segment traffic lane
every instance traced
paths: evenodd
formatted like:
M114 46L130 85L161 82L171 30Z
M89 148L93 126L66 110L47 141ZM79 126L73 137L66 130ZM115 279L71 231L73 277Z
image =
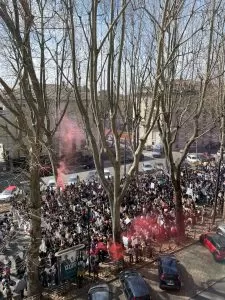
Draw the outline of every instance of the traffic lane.
M157 263L150 264L146 267L140 269L139 272L143 275L145 279L149 284L152 290L152 296L153 300L186 300L191 298L198 292L204 289L208 286L213 282L220 279L224 276L225 272L225 264L215 262L210 252L204 247L199 243L197 243L186 248L175 254L179 262L179 269L181 274L182 286L181 290L179 292L175 291L171 291L161 290L159 287L158 272L158 268ZM112 288L116 296L121 300L126 300L122 292L120 284L118 280L112 282Z
M89 172L92 172L96 170L94 169L91 170L78 172L70 174L67 174L63 175L63 179L66 184L71 176L79 175L80 180L86 180L87 177ZM141 172L143 165L143 163L149 163L153 165L153 166L157 163L162 163L165 165L164 163L165 159L163 158L157 158L153 159L149 157L146 157L146 160L139 163L139 169ZM47 181L54 179L54 176L49 176L45 177L42 177L42 181L46 184L49 182ZM104 169L108 169L114 177L114 171L113 167L108 167ZM124 174L124 165L121 165L121 168L120 171L122 177ZM128 172L131 165L132 164L126 164L126 172Z
M211 299L218 300L224 300L225 298L225 278L224 278L221 280L216 282L208 288L207 289L203 291L199 294L192 298L190 299L201 300Z
M176 256L179 261L179 267L181 275L182 287L180 292L164 291L159 288L158 277L158 273L157 264L152 267L143 269L142 273L146 278L153 289L153 299L159 300L164 299L188 299L203 289L207 286L213 281L218 280L224 276L225 270L225 264L215 262L211 253L203 246L199 242L177 253Z

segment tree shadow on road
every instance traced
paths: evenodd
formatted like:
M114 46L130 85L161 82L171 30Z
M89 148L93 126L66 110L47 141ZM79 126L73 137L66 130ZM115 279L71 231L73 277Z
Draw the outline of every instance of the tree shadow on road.
M153 293L152 298L156 300L179 299L183 296L187 297L188 298L192 297L199 289L199 286L195 284L195 283L191 274L189 274L184 266L180 263L179 264L179 268L181 276L182 286L180 291L172 290L154 290ZM159 281L157 278L157 285L159 285Z

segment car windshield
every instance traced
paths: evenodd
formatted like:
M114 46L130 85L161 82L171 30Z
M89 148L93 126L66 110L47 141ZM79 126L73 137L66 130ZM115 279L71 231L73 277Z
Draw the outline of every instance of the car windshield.
M167 275L177 275L178 271L177 270L177 264L175 259L171 259L165 258L163 260L162 258L162 263L163 273Z
M91 299L94 300L106 300L110 299L109 297L109 293L107 291L99 290L101 291L97 291L93 293Z
M151 168L153 167L149 164L145 164L144 167L147 168Z
M71 177L70 179L69 177L69 182L76 182L77 180L77 178L75 177Z
M54 187L56 185L55 182L51 182L47 185L50 187Z
M2 193L2 195L11 195L12 194L12 190L4 190Z

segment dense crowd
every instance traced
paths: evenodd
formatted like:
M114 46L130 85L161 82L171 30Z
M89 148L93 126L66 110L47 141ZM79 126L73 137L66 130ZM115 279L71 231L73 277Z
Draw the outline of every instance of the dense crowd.
M93 180L86 182L81 180L78 184L67 186L62 192L48 187L42 194L42 240L40 248L40 279L43 286L57 285L59 280L58 276L56 252L80 244L85 244L88 254L82 258L84 267L90 266L94 275L98 276L98 264L108 257L113 258L110 248L112 244L112 225L108 197L102 186L98 181ZM175 238L177 233L175 221L175 210L173 189L168 175L159 169L155 174L141 173L133 178L122 201L120 213L120 221L122 232L123 247L130 259L131 264L134 260L138 261L141 255L146 255L150 252L152 240ZM213 205L217 172L216 167L208 165L197 170L184 168L181 175L181 183L183 198L184 217L186 226L192 226L198 222L204 222L206 211L205 207ZM30 229L29 222L28 196L19 201L14 201L12 211L14 216L18 221L19 227L29 233ZM1 225L0 238L2 242L7 231L14 230L9 224L13 224L12 218L8 217L8 221ZM218 204L219 209L223 207L223 190L222 185L219 191ZM222 179L224 171L222 168Z

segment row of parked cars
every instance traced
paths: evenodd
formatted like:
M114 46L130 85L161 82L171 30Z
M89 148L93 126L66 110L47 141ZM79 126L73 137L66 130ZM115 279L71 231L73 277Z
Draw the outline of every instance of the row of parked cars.
M119 274L119 278L123 292L127 300L139 299L144 300L152 300L152 289L145 280L143 276L136 270L132 269L127 270L123 271ZM163 255L158 258L158 269L159 287L162 289L177 290L179 291L181 287L181 282L178 265L179 262L174 255ZM109 286L105 284L101 284L93 287L89 290L88 295L88 300L110 300L115 298Z

